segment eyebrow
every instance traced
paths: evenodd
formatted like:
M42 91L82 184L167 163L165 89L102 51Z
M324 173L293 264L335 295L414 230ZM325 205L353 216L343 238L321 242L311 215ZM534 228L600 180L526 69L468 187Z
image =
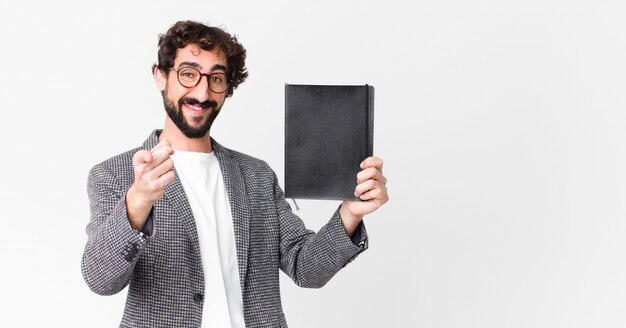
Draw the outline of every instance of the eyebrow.
M199 69L203 68L202 67L201 65L195 62L188 62L186 61L179 64L179 67L186 66L190 66ZM214 64L210 71L213 72L217 70L221 70L225 72L227 71L226 67L224 65L218 64Z

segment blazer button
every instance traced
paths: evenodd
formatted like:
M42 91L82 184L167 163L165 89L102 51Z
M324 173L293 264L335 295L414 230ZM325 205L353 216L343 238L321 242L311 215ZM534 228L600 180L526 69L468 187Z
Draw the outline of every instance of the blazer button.
M201 293L198 293L194 294L194 301L198 303L200 303L203 299L203 295Z

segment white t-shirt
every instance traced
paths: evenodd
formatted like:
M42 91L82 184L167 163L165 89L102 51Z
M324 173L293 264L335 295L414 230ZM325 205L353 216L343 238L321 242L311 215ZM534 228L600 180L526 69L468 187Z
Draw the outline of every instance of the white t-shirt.
M243 304L236 252L232 216L227 193L218 161L214 153L189 152L176 150L171 157L188 199L196 223L205 283L205 292L201 327L221 327L244 328Z

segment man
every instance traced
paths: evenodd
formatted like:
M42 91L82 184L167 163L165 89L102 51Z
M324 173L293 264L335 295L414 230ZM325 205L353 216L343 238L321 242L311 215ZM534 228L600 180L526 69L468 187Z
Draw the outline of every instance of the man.
M116 156L97 165L90 171L88 183L91 218L86 230L88 237L82 261L83 276L90 289L101 295L115 294L130 285L120 327L287 327L280 300L278 269L282 270L301 287L322 287L333 275L367 248L367 235L361 218L387 202L386 180L382 173L382 161L374 157L366 158L361 164L355 195L364 201L344 201L325 226L317 233L306 229L302 221L291 211L274 173L265 162L226 148L210 138L210 128L226 99L247 76L245 65L245 50L236 38L220 29L189 21L175 23L159 40L158 63L152 68L156 83L162 94L167 115L163 130L153 131L142 146Z

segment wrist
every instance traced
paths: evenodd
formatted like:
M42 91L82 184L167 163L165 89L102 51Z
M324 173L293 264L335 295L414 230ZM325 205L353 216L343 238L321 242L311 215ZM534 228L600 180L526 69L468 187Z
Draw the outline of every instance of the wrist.
M152 209L153 204L152 202L140 196L136 193L132 185L126 193L126 209L129 222L132 228L141 232Z
M342 225L348 236L351 238L363 218L363 215L356 215L350 212L348 202L344 201L341 206L340 211L340 216Z

